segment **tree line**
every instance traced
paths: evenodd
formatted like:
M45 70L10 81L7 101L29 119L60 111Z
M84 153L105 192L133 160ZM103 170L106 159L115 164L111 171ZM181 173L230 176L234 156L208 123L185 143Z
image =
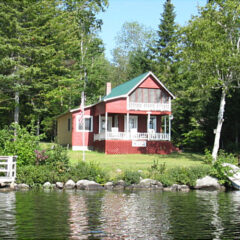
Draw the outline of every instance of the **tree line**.
M136 22L126 22L116 37L116 46L112 51L113 61L106 60L103 43L98 34L101 28L102 22L97 16L99 12L107 10L108 0L28 0L20 1L14 0L0 2L0 129L14 121L24 125L34 120L39 132L44 132L49 141L55 136L55 117L65 111L79 105L81 91L85 91L88 103L96 102L105 93L105 82L112 81L113 87L146 71L152 71L177 97L173 104L173 111L174 119L172 123L174 144L182 148L194 151L202 151L206 148L213 150L212 155L215 160L219 148L234 152L239 151L239 85L240 60L239 56L240 36L239 32L240 18L240 7L237 0L222 0L208 1L204 7L199 8L199 13L190 20L186 26L180 26L176 24L174 6L170 0L165 1L157 32Z

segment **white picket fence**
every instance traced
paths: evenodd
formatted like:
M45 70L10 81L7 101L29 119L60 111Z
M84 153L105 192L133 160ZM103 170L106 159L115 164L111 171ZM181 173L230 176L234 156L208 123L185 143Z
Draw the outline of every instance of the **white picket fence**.
M16 161L17 157L15 156L0 156L0 183L13 183L15 182L16 174Z

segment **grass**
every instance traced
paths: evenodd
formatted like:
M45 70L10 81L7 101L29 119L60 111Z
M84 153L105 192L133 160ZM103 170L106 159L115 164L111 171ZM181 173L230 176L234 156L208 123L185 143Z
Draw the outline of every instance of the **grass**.
M173 153L169 155L158 155L136 154L131 154L111 155L107 155L103 153L93 152L85 152L85 157L86 161L93 161L97 163L112 175L115 175L118 169L123 170L121 171L128 170L140 170L144 171L151 167L152 163L157 160L159 164L166 162L165 163L167 169L177 167L186 167L195 166L203 164L203 155L192 153ZM79 161L82 161L82 151L69 151L70 160L71 164L75 164Z
M192 153L173 153L169 155L159 155L137 154L131 154L109 155L93 151L85 151L85 158L87 162L92 161L99 164L103 168L112 176L116 175L118 168L122 171L129 170L140 170L145 171L150 168L153 162L157 160L159 164L166 162L165 163L167 169L177 167L183 167L198 166L203 164L203 160L204 156L200 154ZM77 151L67 150L70 158L70 163L73 165L77 163L82 160L83 156L82 151ZM41 143L41 148L44 149L53 145L52 143Z

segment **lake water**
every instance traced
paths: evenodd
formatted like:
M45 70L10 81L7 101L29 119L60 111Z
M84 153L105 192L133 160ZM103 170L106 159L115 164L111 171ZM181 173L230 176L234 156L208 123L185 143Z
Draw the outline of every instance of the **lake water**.
M144 191L129 192L125 191L121 192L103 191L96 192L80 191L35 191L6 192L0 192L0 239L111 239L115 240L122 239L141 239L145 240L162 239L240 239L240 191L228 192L220 192L192 191L188 193L176 192Z

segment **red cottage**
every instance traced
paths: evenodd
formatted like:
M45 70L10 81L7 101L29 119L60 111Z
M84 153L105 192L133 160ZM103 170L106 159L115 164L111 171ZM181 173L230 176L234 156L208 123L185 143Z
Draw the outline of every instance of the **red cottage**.
M58 142L65 145L67 144L71 145L73 150L92 149L110 154L123 154L138 153L161 154L168 154L175 150L171 142L171 122L172 118L171 111L171 100L175 98L173 94L167 89L153 73L149 72L141 75L116 87L111 90L111 83L107 83L107 94L101 101L93 105L84 107L85 130L83 130L83 121L80 121L81 117L81 108L74 109L58 117Z

